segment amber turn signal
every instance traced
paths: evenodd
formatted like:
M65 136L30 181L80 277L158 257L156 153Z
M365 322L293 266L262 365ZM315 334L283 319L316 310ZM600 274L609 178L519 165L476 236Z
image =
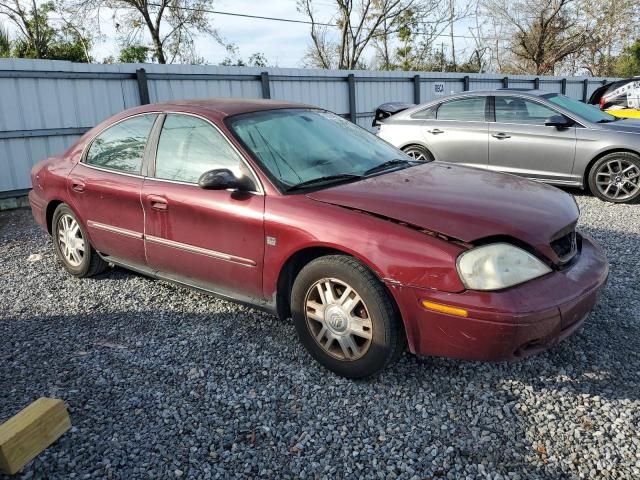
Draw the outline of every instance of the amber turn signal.
M460 308L432 302L427 300L422 300L421 303L424 308L434 311L462 317L468 317L468 313L467 310Z

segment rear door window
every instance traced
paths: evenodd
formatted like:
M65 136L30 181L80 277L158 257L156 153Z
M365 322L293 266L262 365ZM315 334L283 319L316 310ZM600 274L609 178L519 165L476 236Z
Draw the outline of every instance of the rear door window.
M439 105L437 112L437 120L474 121L486 122L485 117L486 96L476 96L448 101Z
M146 145L149 135L158 114L146 114L136 116L122 121L106 129L95 138L90 146L85 159L86 164L130 174L140 174Z

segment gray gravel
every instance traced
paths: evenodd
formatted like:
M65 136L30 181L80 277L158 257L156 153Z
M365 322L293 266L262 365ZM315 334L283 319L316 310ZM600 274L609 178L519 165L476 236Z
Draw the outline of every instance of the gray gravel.
M604 245L611 263L611 277L605 293L583 330L550 352L518 363L484 364L407 356L376 380L353 382L336 377L315 364L297 342L293 326L275 317L115 268L95 279L78 280L66 275L56 263L49 238L35 226L27 210L0 213L0 422L43 394L66 400L74 428L23 470L23 478L355 478L598 478L640 478L640 259L640 205L611 205L579 194L583 228Z

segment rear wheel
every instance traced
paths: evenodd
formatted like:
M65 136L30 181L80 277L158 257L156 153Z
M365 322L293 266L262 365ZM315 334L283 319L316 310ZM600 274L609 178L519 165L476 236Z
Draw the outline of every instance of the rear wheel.
M363 378L379 372L399 356L403 352L405 340L401 325L401 321L391 298L374 274L354 258L341 255L331 255L314 260L303 268L294 282L291 298L292 316L301 342L315 359L327 368L340 375L351 378Z
M590 170L589 179L589 186L592 193L601 199L609 202L620 203L627 203L636 200L640 195L640 156L629 152L616 152L604 156L596 162Z
M433 155L429 152L426 148L419 145L410 145L402 149L406 154L415 160L420 161L433 161L434 159Z
M59 259L67 271L71 274L80 278L93 276L103 271L107 266L105 262L92 247L82 226L71 209L66 204L61 204L56 209L53 216L52 225L52 233L54 244L54 249Z

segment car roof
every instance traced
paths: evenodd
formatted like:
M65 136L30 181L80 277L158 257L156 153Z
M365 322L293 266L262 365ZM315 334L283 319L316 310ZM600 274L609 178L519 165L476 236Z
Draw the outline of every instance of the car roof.
M162 110L170 110L176 107L191 107L200 110L208 110L223 116L227 116L258 111L288 108L317 108L310 105L292 102L278 100L256 99L234 98L207 98L205 99L193 99L177 100L149 105L149 107Z
M507 95L515 93L528 95L535 96L541 96L546 94L553 93L553 92L546 91L538 89L522 88L517 88L503 88L487 90L472 90L465 92L461 92L455 95L469 94L486 95Z

